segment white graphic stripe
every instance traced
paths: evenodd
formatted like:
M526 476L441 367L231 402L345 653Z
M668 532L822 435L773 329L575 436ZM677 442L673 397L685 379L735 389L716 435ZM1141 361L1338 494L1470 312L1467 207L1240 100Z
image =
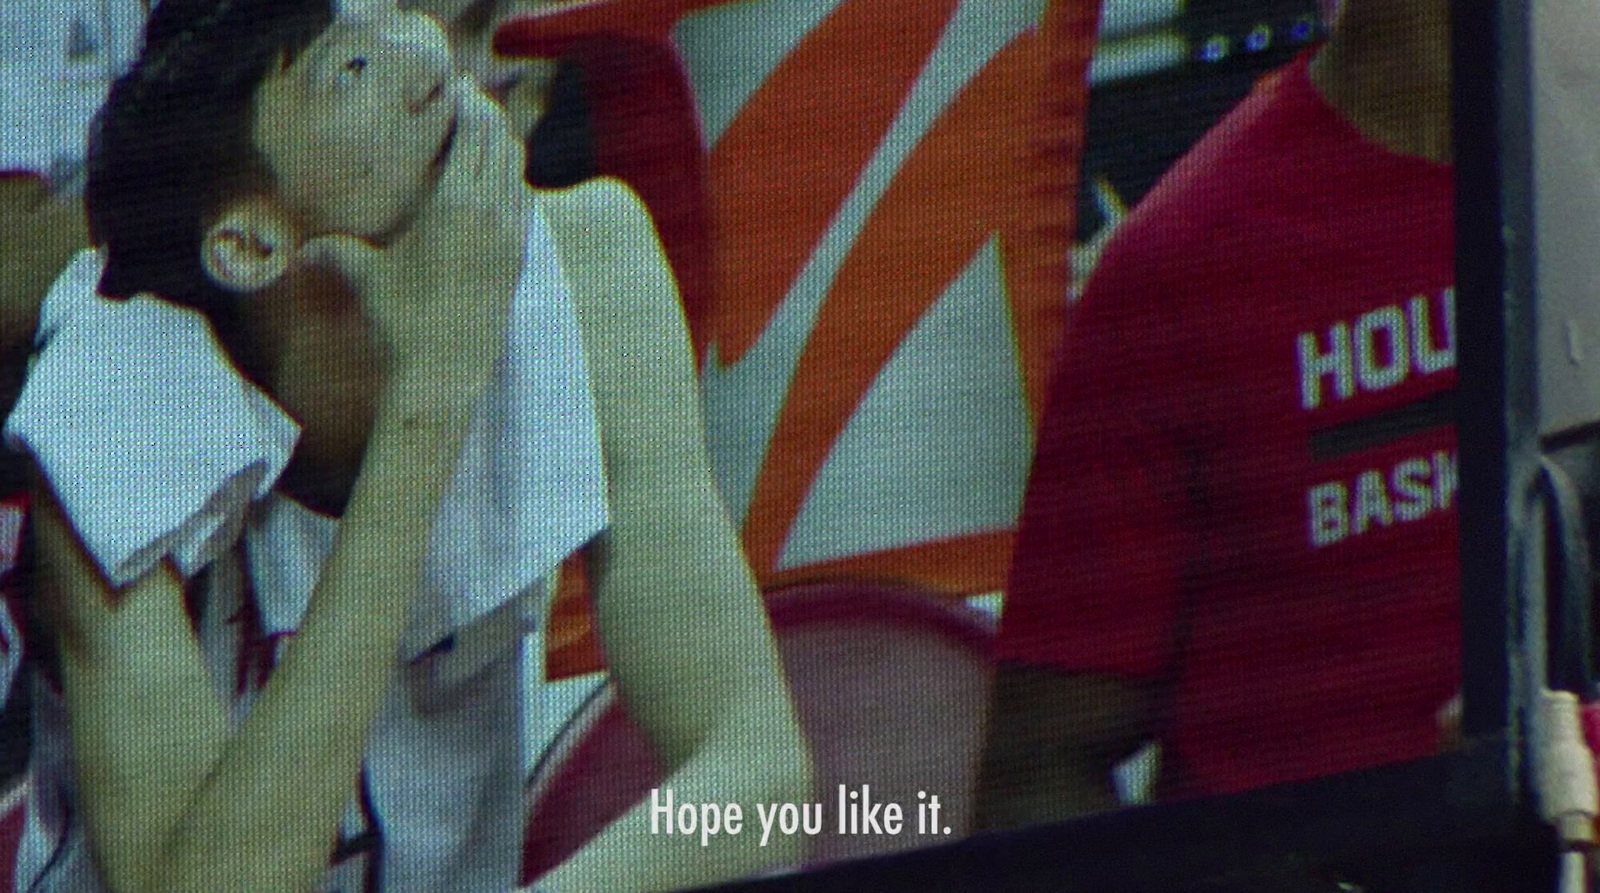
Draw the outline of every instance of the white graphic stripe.
M886 364L833 449L804 504L778 562L780 569L1013 527L1020 511L1031 453L1032 429L1022 383L998 240L992 237L975 255L967 268L915 327Z
M741 110L786 56L844 0L758 0L732 3L706 9L682 18L674 29L673 38L681 54L699 114L702 134L708 148L715 145Z
M954 14L900 111L807 265L796 279L767 329L742 361L724 370L712 345L702 379L711 457L731 515L742 522L748 513L758 475L788 389L828 292L871 214L913 150L956 96L1001 49L1038 24L1045 7L1045 0L965 0Z

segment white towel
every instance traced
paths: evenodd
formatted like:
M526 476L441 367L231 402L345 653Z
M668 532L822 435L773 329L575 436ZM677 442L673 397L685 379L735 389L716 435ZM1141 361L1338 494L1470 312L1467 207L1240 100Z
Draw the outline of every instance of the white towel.
M200 314L143 295L121 303L95 294L103 259L89 250L75 258L47 295L41 317L38 355L4 434L6 441L35 455L88 549L114 585L132 583L166 557L186 576L192 576L240 538L253 503L267 500L297 441L299 428L270 398L237 374ZM505 354L468 432L461 458L432 531L422 594L401 650L408 659L422 653L533 587L606 524L605 485L593 398L589 390L578 323L545 219L531 213L523 273L512 302ZM276 632L297 625L319 568L278 566L255 580L264 618ZM324 555L330 540L271 508L276 497L253 516L250 551L282 539L284 555ZM304 552L307 536L319 542Z

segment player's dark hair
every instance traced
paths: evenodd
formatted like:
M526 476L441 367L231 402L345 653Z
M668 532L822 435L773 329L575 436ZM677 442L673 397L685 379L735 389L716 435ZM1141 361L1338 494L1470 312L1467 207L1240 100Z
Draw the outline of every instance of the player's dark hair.
M334 18L333 0L162 0L149 16L138 61L112 88L90 131L85 202L91 237L107 256L100 293L119 299L146 292L205 313L237 362L236 296L217 286L204 271L201 259L203 234L217 213L233 198L274 188L273 173L254 143L254 97L265 76L289 63L327 28Z
M525 179L536 188L556 189L570 187L596 176L596 165L593 128L586 92L586 79L582 64L571 57L559 60L547 92L545 112L527 137Z

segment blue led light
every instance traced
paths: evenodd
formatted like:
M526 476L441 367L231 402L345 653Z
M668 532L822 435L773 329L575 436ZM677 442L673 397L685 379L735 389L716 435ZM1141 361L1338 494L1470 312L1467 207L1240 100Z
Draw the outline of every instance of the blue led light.
M1245 40L1245 47L1247 51L1254 53L1264 51L1271 45L1273 33L1270 25L1262 24L1255 27L1248 35Z
M1203 42L1200 52L1200 57L1203 61L1212 63L1220 61L1228 56L1231 48L1229 39L1224 35L1219 34L1211 37Z
M1289 38L1296 43L1303 43L1308 42L1314 37L1316 30L1316 24L1310 18L1302 17L1293 24L1289 31Z

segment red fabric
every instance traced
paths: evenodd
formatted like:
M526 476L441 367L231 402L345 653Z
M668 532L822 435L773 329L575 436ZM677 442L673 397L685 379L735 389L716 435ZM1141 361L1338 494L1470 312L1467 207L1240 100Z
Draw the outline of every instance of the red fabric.
M703 145L694 104L680 58L670 42L607 37L575 41L568 54L583 66L586 94L591 110L597 175L618 177L633 187L650 211L675 278L695 348L698 369L708 338L706 320L711 310L712 290L710 227L705 186Z
M1452 416L1411 429L1352 430L1347 426L1448 394L1454 389L1452 169L1390 153L1366 141L1322 100L1308 80L1305 58L1265 81L1162 180L1114 237L1072 317L1027 495L998 651L1001 660L1170 683L1162 721L1168 794L1222 793L1423 756L1437 744L1436 712L1459 685L1459 569ZM1300 353L1324 354L1349 339L1348 396L1336 374L1313 375L1314 406L1309 410ZM1318 495L1347 509L1342 537L1330 511L1313 513ZM1332 457L1331 429L1359 442Z
M1580 716L1586 744L1593 753L1600 755L1600 704L1588 703L1582 706Z
M0 893L14 893L15 889L14 869L26 823L26 804L20 795L22 788L14 788L4 799L5 809L0 815Z
M901 351L909 335L983 247L998 234L1006 270L1006 300L1021 337L1018 349L1045 348L1034 355L1019 353L1019 371L1045 365L1060 329L1062 300L1067 292L1067 216L1059 184L1069 175L1063 160L1040 150L1039 139L1064 124L1045 117L1052 50L1037 31L1020 35L989 58L911 150L849 246L807 335L756 479L741 533L749 561L762 585L827 579L825 568L783 568L780 560L823 469L891 358ZM947 22L940 4L917 4L916 28L907 18L906 4L842 3L778 68L718 143L710 158L720 271L718 295L741 295L741 301L718 300L715 344L724 365L755 343L792 284L780 261L789 253L796 273L810 260L817 240L834 222L839 204L826 200L829 189L841 198L856 187L864 158L869 157ZM942 536L951 550L938 561L956 574L936 577L924 551L881 564L887 578L957 594L992 591L1002 584L1010 558L993 537ZM846 45L860 46L864 21L875 21L880 42L897 50L869 56L889 70L863 69L859 83L848 78L828 84L832 91L860 95L852 101L824 93L815 105L793 96L812 67L800 64L802 53L840 55ZM852 13L863 16L863 23L837 31ZM803 124L800 110L827 123ZM976 579L976 589L956 588Z

